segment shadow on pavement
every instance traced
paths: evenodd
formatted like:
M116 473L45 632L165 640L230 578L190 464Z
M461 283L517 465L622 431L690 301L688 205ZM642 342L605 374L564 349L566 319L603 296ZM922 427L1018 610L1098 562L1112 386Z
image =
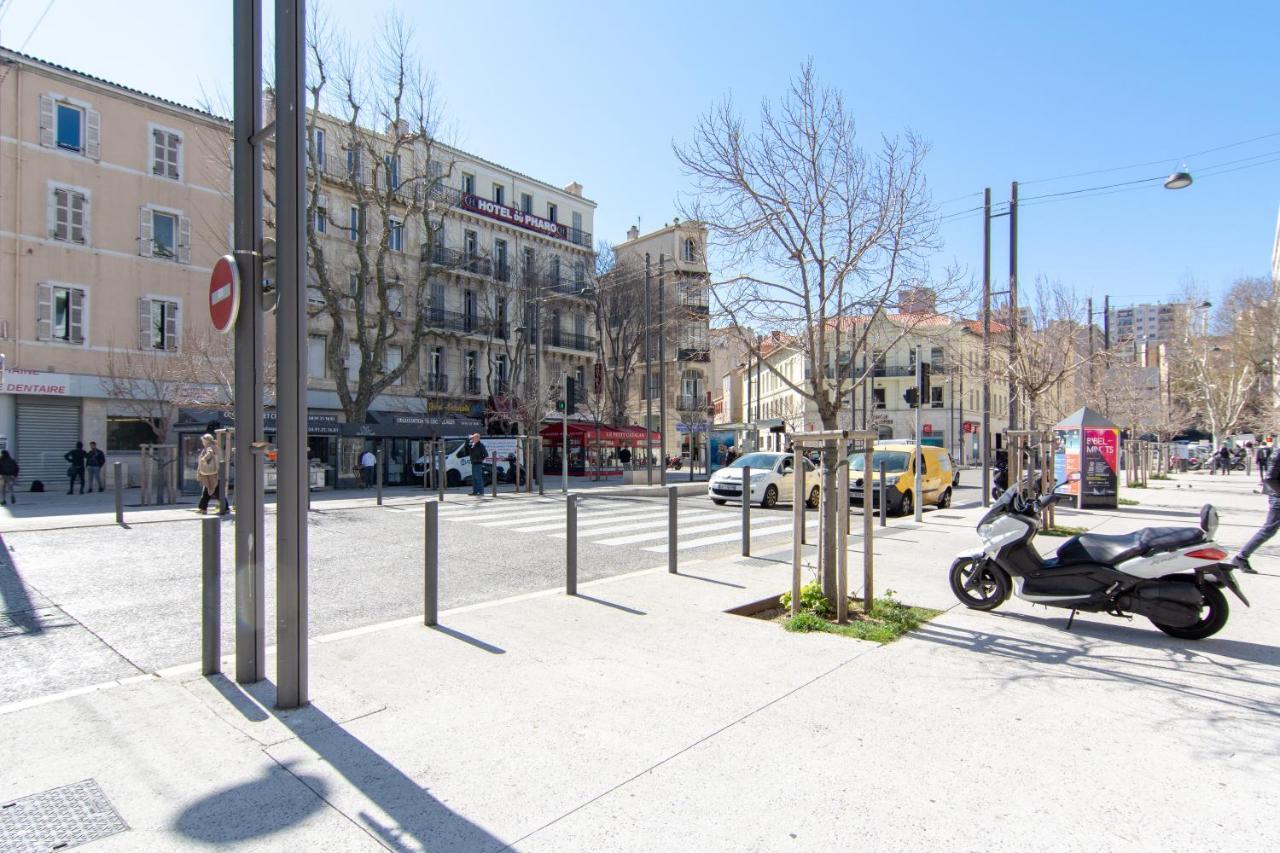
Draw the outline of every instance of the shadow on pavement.
M587 601L635 615L647 615L646 612L591 596L578 593L575 597Z
M714 584L740 589L747 589L744 585L737 584L720 580L697 575L690 574L686 572L680 572L675 576L692 579Z
M5 616L5 621L12 623L15 633L32 634L41 633L44 629L27 587L10 555L9 548L0 534L0 597L3 601L3 606L0 610ZM6 630L5 635L10 635Z
M492 654L505 654L505 650L501 648L483 641L461 632L442 625L437 624L430 629L464 642L477 648Z
M390 820L389 824L364 809L345 816L391 850L499 850L507 844L444 805L410 777L312 704L299 709L269 711L321 760ZM327 804L340 811L341 797L320 777L294 771L287 763L266 771L263 777L207 796L185 809L175 822L175 829L191 839L222 844L264 837L300 822ZM275 697L275 687L269 680L242 686L220 677L215 679L220 693L244 712L243 704L255 705L262 714ZM289 783L299 781L307 792Z

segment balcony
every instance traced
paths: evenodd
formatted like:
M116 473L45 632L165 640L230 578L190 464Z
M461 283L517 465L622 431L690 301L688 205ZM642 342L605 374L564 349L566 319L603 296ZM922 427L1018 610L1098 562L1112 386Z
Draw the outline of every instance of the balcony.
M589 298L585 280L579 282L561 275L525 270L522 275L522 280L525 288L531 291L536 291L544 295L561 295L578 298Z
M708 407L708 405L705 393L701 394L680 394L675 397L675 406L677 411L686 412L704 412Z
M511 279L511 270L508 264L502 262L494 264L493 276L497 281L504 282L509 282Z
M443 374L428 374L425 378L425 387L428 392L443 393L448 393L448 376Z
M421 248L420 257L422 263L428 263L446 269L464 272L490 278L493 274L493 264L491 259L471 256L460 250L445 248L437 243L429 247L425 245Z
M590 352L595 350L595 340L586 334L582 334L566 332L554 327L545 330L544 345L584 352Z
M481 381L479 377L475 376L462 378L463 386L462 392L467 395L480 395Z
M514 227L520 228L558 239L589 250L593 247L592 233L558 223L463 192L459 189L441 185L431 187L430 194L436 201L465 210L470 213ZM345 172L345 161L342 166Z
M710 362L709 346L705 341L685 340L680 342L677 348L677 360L687 362Z
M457 332L465 334L488 335L505 339L508 333L508 323L484 318L472 313L449 311L426 306L423 310L424 326L430 330Z
M709 296L705 288L699 287L682 287L679 296L680 304L692 313L706 314L709 310Z

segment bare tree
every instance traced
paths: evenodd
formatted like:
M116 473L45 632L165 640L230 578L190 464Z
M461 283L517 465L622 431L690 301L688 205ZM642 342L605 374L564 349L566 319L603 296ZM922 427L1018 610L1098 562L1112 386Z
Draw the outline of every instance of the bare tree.
M605 419L615 424L626 423L632 377L643 361L646 332L646 320L644 312L644 270L634 259L619 260L611 245L602 241L597 250L595 283L593 298L596 327L601 354L600 361Z
M844 350L864 347L869 323L846 322L853 316L875 317L894 304L903 285L928 281L926 259L938 246L936 217L931 207L923 169L926 145L914 134L884 139L876 152L861 148L841 93L821 85L811 63L804 66L778 104L762 103L757 124L749 128L728 99L700 119L687 146L676 146L675 154L695 183L696 195L681 213L705 224L727 267L744 271L713 288L713 297L735 326L783 330L804 353L809 379L796 382L766 366L785 385L813 404L824 429L837 429L843 401L838 382L827 381L827 366ZM824 592L835 600L835 501L827 502L823 528ZM951 305L960 295L954 276L933 284L934 308ZM835 486L835 448L828 448L822 487L833 493ZM757 340L743 340L753 357L760 358Z
M1018 347L1012 352L1008 367L1012 395L1022 403L1028 429L1037 429L1053 416L1053 401L1046 398L1052 390L1068 382L1091 358L1087 344L1087 327L1081 320L1083 308L1075 292L1063 284L1039 278L1034 284L1029 321L1020 325Z

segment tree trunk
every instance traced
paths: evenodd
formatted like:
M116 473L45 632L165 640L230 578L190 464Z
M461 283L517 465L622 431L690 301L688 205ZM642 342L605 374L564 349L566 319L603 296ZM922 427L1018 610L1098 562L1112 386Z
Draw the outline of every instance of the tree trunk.
M822 584L824 594L834 609L838 607L837 558L838 541L837 526L839 519L837 508L836 466L838 449L833 442L821 449L823 462L819 494L827 498L821 502L821 514L820 529L823 535L819 544L822 557ZM820 414L824 430L836 430L836 413L825 411ZM796 496L797 500L806 500L806 496Z

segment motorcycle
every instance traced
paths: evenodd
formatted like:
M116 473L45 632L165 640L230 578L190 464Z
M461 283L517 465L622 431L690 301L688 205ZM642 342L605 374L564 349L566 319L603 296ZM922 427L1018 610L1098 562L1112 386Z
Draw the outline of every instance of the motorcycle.
M1250 606L1233 575L1226 551L1213 542L1219 518L1211 504L1202 508L1198 528L1152 527L1121 535L1083 534L1071 537L1047 560L1031 544L1041 528L1040 515L1047 506L1071 496L1058 491L1069 479L1039 498L1026 499L1015 489L1008 489L976 526L983 546L958 554L949 571L950 586L959 601L971 609L993 611L1014 594L1029 602L1072 610L1068 630L1077 611L1098 612L1124 618L1141 614L1167 635L1196 641L1214 635L1228 622L1229 608L1223 587Z
M667 458L666 465L669 470L680 470L682 467L682 457L679 455L674 455Z

